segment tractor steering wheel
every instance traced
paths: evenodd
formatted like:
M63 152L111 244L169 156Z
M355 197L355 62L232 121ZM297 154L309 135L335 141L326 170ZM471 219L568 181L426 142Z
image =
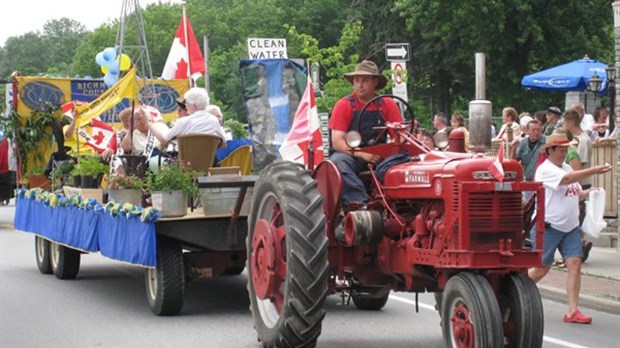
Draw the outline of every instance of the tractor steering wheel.
M384 98L390 98L395 99L401 102L405 105L405 109L411 117L411 127L409 133L414 134L415 123L415 119L411 108L409 104L402 98L395 95L389 95L378 95L370 99L363 107L360 111L360 114L357 121L356 128L359 132L360 129L361 121L363 118L367 108L375 101ZM403 114L403 121L407 118L405 118Z

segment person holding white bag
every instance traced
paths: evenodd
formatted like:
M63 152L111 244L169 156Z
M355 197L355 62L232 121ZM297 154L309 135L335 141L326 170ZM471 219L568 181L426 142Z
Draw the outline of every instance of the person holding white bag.
M547 154L547 158L538 168L535 175L535 181L542 182L545 189L545 230L543 236L543 243L542 266L530 269L528 273L529 277L536 282L542 279L549 271L553 262L556 250L560 251L568 269L567 280L566 284L569 308L568 314L564 316L563 321L569 323L588 324L592 322L592 318L581 313L578 308L578 301L581 284L581 276L580 272L583 252L581 241L581 228L579 224L579 201L585 199L592 189L583 190L578 181L596 174L608 173L612 168L609 164L578 170L574 170L564 162L570 142L566 134L554 133L546 138L545 144L540 151Z

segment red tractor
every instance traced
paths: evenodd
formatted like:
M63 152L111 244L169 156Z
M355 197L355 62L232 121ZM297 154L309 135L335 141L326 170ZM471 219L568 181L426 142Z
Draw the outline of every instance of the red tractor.
M316 345L325 313L323 306L327 295L346 291L358 309L378 310L386 305L390 291L435 292L444 339L448 347L541 347L543 337L543 307L537 287L527 276L527 268L540 265L541 251L527 246L525 238L536 225L536 245L541 245L544 226L544 191L540 183L524 182L521 164L512 160L503 161L504 181L497 181L488 169L496 158L477 154L433 151L415 139L407 123L384 125L392 137L389 143L365 147L364 151L385 157L406 152L407 160L386 170L381 181L374 167L361 174L367 184L369 199L366 207L344 213L340 207L341 179L336 167L328 160L319 163L312 172L299 165L288 162L276 162L264 169L255 185L247 239L247 263L250 306L258 338L265 347L311 347ZM354 133L346 135L349 145L355 148L360 137ZM533 197L525 204L523 196ZM337 228L343 220L344 229Z

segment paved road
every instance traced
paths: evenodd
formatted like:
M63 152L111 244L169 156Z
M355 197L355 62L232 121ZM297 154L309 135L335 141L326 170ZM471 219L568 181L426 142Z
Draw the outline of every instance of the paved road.
M168 347L172 346L237 347L258 347L249 312L245 275L191 284L183 311L178 317L157 317L151 314L146 301L143 274L140 268L104 258L98 254L84 255L78 279L66 281L57 280L53 275L43 275L39 273L34 260L33 235L10 230L2 221L2 210L0 210L0 347ZM420 313L415 313L412 294L395 293L384 310L379 312L366 312L357 310L352 306L342 306L337 296L329 297L326 305L328 312L317 347L362 348L387 347L443 347L438 315L433 310L434 299L429 295L421 295ZM587 311L595 318L592 326L567 325L560 321L566 306L544 300L546 320L545 327L545 347L620 347L619 325L620 317L600 312Z

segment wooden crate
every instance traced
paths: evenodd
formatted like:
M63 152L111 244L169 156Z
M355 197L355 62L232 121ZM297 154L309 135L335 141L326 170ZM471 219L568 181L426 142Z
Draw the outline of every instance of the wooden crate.
M67 186L64 186L63 189L64 195L67 196L74 194L79 194L82 198L86 200L92 198L96 200L101 204L103 204L103 189L85 189Z

